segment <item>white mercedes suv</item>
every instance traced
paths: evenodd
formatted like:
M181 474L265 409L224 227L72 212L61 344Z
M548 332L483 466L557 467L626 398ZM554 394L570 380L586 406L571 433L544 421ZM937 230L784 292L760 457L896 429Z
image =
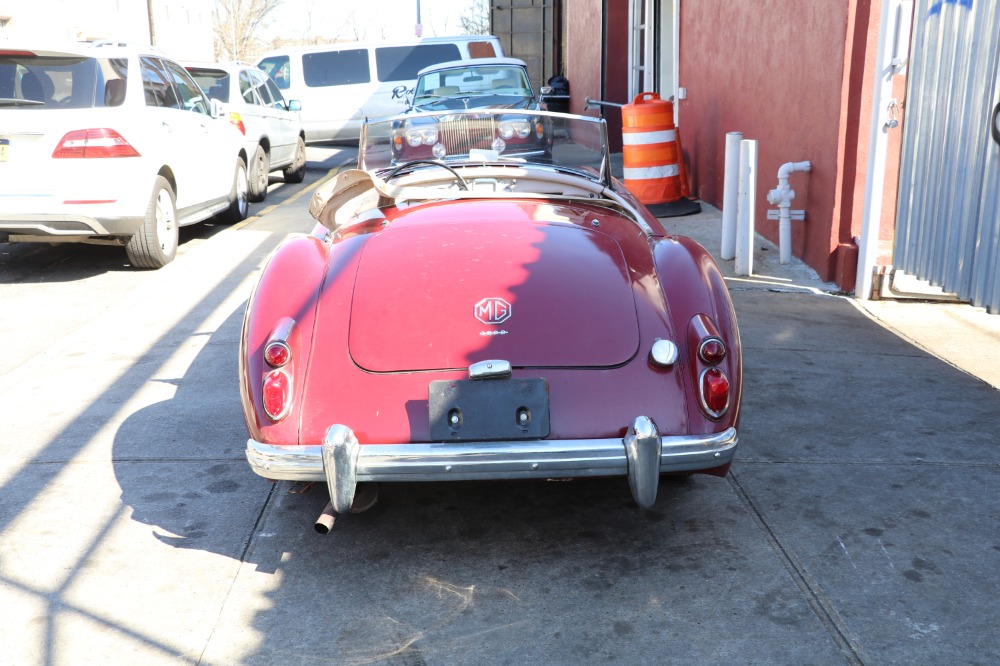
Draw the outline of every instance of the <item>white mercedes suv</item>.
M160 268L175 258L178 242L178 228L217 215L224 222L238 222L248 217L248 160L242 137L218 106L207 97L184 68L153 48L110 43L61 45L54 48L19 47L0 43L0 242L78 242L122 245L135 268Z

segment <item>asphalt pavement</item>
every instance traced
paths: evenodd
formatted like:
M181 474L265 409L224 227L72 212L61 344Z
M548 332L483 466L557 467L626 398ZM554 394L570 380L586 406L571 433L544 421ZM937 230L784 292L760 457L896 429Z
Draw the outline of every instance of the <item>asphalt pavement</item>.
M248 470L237 380L237 349L243 307L260 264L287 233L310 229L307 190L203 241L90 321L0 378L3 453L0 488L0 664L706 664L992 664L1000 662L1000 576L999 391L981 376L1000 340L1000 317L940 303L862 304L822 282L801 262L781 264L775 247L758 236L752 277L739 277L722 261L741 327L745 369L740 450L728 478L664 479L654 508L637 510L622 479L553 483L385 484L379 504L367 513L342 517L328 536L316 535L311 524L326 502L325 489L266 483ZM707 205L700 215L665 220L669 229L694 237L717 255L721 220ZM10 351L35 321L26 307L21 327L0 327L0 345ZM0 295L23 298L26 284L0 284Z

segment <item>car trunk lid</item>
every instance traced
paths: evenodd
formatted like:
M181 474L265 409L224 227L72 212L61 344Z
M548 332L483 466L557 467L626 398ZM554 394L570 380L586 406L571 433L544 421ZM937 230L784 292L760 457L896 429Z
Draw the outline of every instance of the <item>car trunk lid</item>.
M489 212L484 205L468 204L461 207L472 222L405 224L373 236L365 246L354 289L349 340L351 357L360 367L373 372L416 371L462 368L486 359L503 359L518 367L608 367L623 364L635 355L639 342L638 324L628 267L618 242L605 233L571 224L483 220L480 214Z

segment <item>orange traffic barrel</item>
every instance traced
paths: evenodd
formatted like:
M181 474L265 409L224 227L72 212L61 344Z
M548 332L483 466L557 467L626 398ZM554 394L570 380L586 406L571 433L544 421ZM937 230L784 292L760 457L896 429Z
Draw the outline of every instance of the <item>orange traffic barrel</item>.
M622 109L623 131L623 173L625 186L644 204L653 204L671 202L681 199L680 158L673 114L673 102L660 99L657 93L644 92L636 96L632 103L624 105Z

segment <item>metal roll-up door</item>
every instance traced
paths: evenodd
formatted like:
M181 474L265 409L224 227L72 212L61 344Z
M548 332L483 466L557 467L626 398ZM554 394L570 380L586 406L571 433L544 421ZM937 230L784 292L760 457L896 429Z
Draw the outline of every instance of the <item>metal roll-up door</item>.
M1000 314L1000 140L997 114L1000 109L1000 2L979 0L918 0L915 8L900 175L893 263L896 267L992 312Z

